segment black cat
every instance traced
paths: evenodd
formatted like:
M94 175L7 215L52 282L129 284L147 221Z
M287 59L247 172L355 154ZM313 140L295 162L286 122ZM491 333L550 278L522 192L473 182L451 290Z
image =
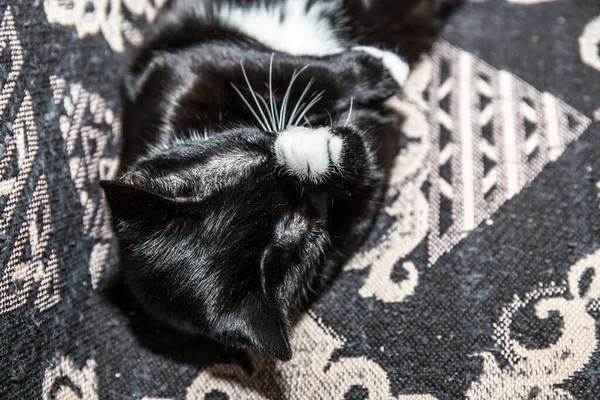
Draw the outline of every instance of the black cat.
M125 80L122 173L116 181L102 181L121 249L123 273L135 297L152 315L185 331L201 333L227 344L251 348L288 361L292 356L289 340L290 313L310 295L323 289L367 235L386 185L387 174L399 145L398 121L383 108L384 101L400 91L409 71L408 64L392 52L357 45L371 42L364 35L387 38L385 42L412 60L432 41L442 10L435 1L285 0L176 0L169 3L147 33L145 43L133 58ZM379 22L386 22L377 35L373 33Z

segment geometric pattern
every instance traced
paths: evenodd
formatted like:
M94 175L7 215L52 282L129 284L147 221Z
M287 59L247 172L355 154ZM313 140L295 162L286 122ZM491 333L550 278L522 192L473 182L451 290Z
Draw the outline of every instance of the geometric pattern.
M45 371L44 380L42 387L43 393L43 400L49 400L53 399L64 400L98 400L97 388L95 372L96 364L93 359L87 361L85 365L81 370L77 368L69 357L61 357L59 362Z
M344 398L344 394L354 386L366 387L371 399L406 400L436 400L436 397L428 395L406 395L392 396L387 375L379 365L365 357L345 357L332 361L331 357L335 350L344 345L344 340L322 324L318 319L309 313L301 318L296 328L293 350L295 354L294 362L271 365L264 355L252 355L253 374L249 375L245 370L236 365L218 364L203 371L195 377L186 392L186 400L204 399L210 393L222 393L232 399L268 400L274 398L327 400ZM143 397L143 400L173 400L168 398Z
M142 40L142 25L154 18L163 0L45 0L29 2L9 0L10 6L0 5L0 360L0 398L93 399L128 397L148 400L245 399L388 399L404 400L465 399L473 400L598 398L600 357L598 322L600 315L599 186L600 110L599 6L594 0L472 0L459 10L434 48L411 73L401 96L389 100L387 107L405 116L403 142L371 237L309 311L298 316L292 331L293 359L285 364L257 354L224 349L216 344L168 330L144 314L113 279L118 256L98 181L115 177L122 132L115 80L127 51Z
M600 311L600 250L578 261L571 267L568 276L568 284L564 287L552 284L546 287L542 285L529 293L522 299L516 296L511 304L504 307L498 323L494 325L496 341L502 350L501 354L510 364L506 367L500 367L491 352L485 352L478 355L484 359L484 371L479 380L472 385L466 395L469 400L505 399L508 393L514 398L572 399L571 393L558 386L568 378L574 376L585 367L593 355L598 345L596 330L596 320L589 314ZM534 304L537 316L541 319L548 318L551 313L558 313L564 322L559 339L546 348L540 349L530 349L519 343L511 333L511 324L517 310L526 307L530 302ZM581 288L582 280L587 272L592 272L592 279L582 292Z
M566 288L552 284L547 287L541 286L525 295L523 300L516 296L511 304L504 307L498 324L494 324L496 340L502 350L500 354L510 362L508 367L500 367L490 352L473 355L484 360L484 370L480 378L474 381L467 391L465 398L469 400L503 400L507 398L535 398L534 394L551 399L572 399L570 392L557 386L583 369L596 350L598 344L595 331L596 321L589 313L600 311L600 279L593 279L582 294L580 289L581 281L589 271L595 271L594 277L600 276L600 250L574 264L570 269ZM318 399L343 398L350 388L357 386L365 388L372 399L407 400L437 400L436 396L425 394L391 396L389 382L384 370L376 363L364 357L344 357L333 360L331 355L345 344L345 339L328 328L313 313L307 313L296 326L293 345L294 357L293 362L276 364L270 368L268 359L261 355L251 355L253 374L249 374L237 365L217 364L199 373L187 389L186 400L201 399L214 392L225 394L228 398L269 399L264 393L278 393L277 398L299 399L303 398ZM550 313L557 312L564 320L564 327L558 340L546 349L528 349L512 337L510 330L515 311L531 303L535 304L539 318L547 318ZM172 400L168 398L144 397L143 400Z
M379 232L378 236L366 244L366 250L357 253L345 266L345 270L361 270L370 267L369 274L359 291L359 295L364 298L373 297L383 302L392 303L400 302L412 295L418 284L418 269L409 256L427 236L428 228L428 201L422 190L429 174L428 159L430 148L429 128L426 116L427 106L422 97L431 77L430 70L430 63L427 58L411 75L405 86L405 92L408 98L402 100L395 98L388 102L388 107L397 112L406 116L402 129L406 138L410 139L407 144L400 152L396 158L389 182L389 187L384 200L384 206L378 224L384 225L389 218L395 223L387 224L388 228ZM400 282L393 282L392 275L399 260L402 260L402 268L407 276Z
M9 6L4 13L0 27L0 55L8 53L7 69L9 72L0 89L0 120L7 132L3 157L0 161L0 234L0 246L14 228L18 234L11 249L7 244L3 250L7 256L0 280L0 314L9 313L31 302L38 311L45 311L60 302L60 281L57 256L50 244L52 234L51 207L46 176L33 176L32 172L36 164L40 147L39 133L36 125L31 94L26 89L22 100L13 95L25 63L22 47L15 26L12 10ZM11 120L7 112L15 98L18 105L15 118ZM27 191L33 184L33 193L27 196Z
M578 40L579 46L579 51L582 62L595 69L600 71L600 51L598 47L600 43L600 15L599 15L587 24Z
M557 160L568 144L577 139L591 124L591 120L549 93L541 93L525 82L505 71L499 71L468 53L442 41L437 45L432 54L433 76L430 88L431 161L429 202L430 206L430 228L428 236L429 254L429 265L433 265L441 255L449 251L463 238L533 180L549 162Z
M88 92L79 84L68 84L62 79L51 75L50 80L55 105L62 106L63 112L60 116L60 128L66 147L71 177L75 184L81 205L84 209L83 222L84 235L97 240L90 255L90 272L93 288L97 288L100 278L113 244L110 221L99 184L99 180L114 179L118 169L117 149L120 143L121 127L119 118L107 105L105 100L97 94Z
M591 120L549 93L541 93L509 72L497 70L470 54L440 40L434 47L431 58L427 58L411 74L405 88L407 95L403 101L395 100L389 106L407 116L402 133L411 140L398 156L392 174L383 218L393 218L394 222L367 251L357 254L344 269L359 270L371 265L369 276L359 292L362 297L374 297L385 302L399 302L411 295L418 283L418 272L413 262L405 260L401 265L408 277L399 283L392 282L391 276L398 261L409 259L412 251L427 237L428 265L433 266L441 255L449 251L481 223L493 224L491 217L503 204L519 192L536 177L549 162L557 160L568 144L577 139L591 124ZM421 188L425 181L429 182L428 196L422 193ZM426 91L430 101L422 100Z
M124 52L126 42L136 45L142 43L142 32L124 15L128 14L144 17L148 21L152 21L155 17L158 9L163 5L166 0L154 0L154 4L149 0L44 0L44 9L49 23L67 26L74 26L80 38L101 33L114 52Z

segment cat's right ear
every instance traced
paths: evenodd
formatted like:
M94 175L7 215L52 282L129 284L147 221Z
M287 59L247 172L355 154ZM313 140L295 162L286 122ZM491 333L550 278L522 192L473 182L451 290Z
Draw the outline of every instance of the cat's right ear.
M162 222L177 216L179 205L175 201L140 188L133 183L126 183L119 181L112 181L104 180L99 183L104 192L105 196L113 217L129 220L153 220L157 222Z

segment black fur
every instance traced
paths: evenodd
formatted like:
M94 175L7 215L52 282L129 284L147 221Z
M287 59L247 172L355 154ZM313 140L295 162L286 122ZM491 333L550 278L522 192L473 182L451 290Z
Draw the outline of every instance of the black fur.
M204 334L227 344L251 348L288 361L292 356L288 337L291 312L312 293L321 291L365 238L374 217L398 143L397 122L381 105L400 89L380 61L364 53L350 51L323 57L300 57L276 52L255 40L209 19L199 20L192 10L199 1L181 0L169 4L148 35L146 42L133 59L124 83L124 138L120 179L102 182L120 244L123 274L136 299L154 316L185 331ZM309 65L291 89L291 99L298 99L312 77L314 90L324 91L322 100L306 115L311 126L327 126L344 141L342 164L319 182L312 182L289 173L278 164L273 151L277 133L263 130L231 85L244 89L247 85L239 61L254 89L268 102L269 91L264 84L271 79L277 104L281 103L293 72ZM342 30L344 18L334 22L348 41L359 28L358 18ZM356 13L360 2L345 1L348 14ZM352 103L354 123L344 126ZM397 0L399 10L408 6ZM239 5L250 2L230 0Z

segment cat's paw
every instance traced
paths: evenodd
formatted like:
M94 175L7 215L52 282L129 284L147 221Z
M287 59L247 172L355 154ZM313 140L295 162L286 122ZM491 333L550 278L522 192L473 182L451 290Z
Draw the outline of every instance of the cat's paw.
M383 50L369 46L356 46L351 49L355 51L361 51L381 60L383 64L397 83L402 87L404 86L410 72L409 64L403 60L397 55L391 51Z
M333 134L329 128L321 127L316 128L294 127L289 127L279 135L275 143L275 152L278 164L302 180L308 180L316 183L322 181L333 168L339 165L342 155L343 141L340 137Z

